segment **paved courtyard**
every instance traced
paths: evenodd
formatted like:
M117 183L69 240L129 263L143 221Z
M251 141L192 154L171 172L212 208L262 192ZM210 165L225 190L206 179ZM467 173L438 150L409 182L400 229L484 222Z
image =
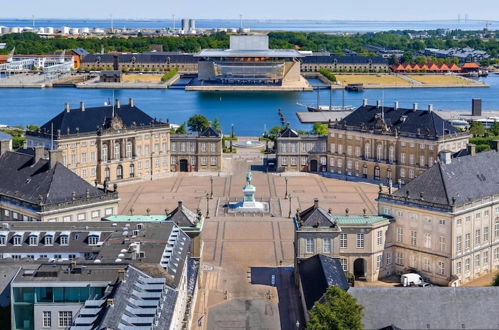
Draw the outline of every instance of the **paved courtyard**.
M208 206L210 218L206 219L202 235L203 245L200 284L194 310L193 329L296 329L296 320L303 324L297 292L292 284L293 244L293 226L288 216L298 208L302 210L312 205L314 198L319 198L321 207L332 209L333 213L343 214L348 207L351 214L362 214L364 207L368 214L377 214L375 199L379 188L374 185L342 181L313 174L288 174L287 191L292 197L286 199L286 176L260 171L264 156L257 150L241 149L238 154L226 156L224 173L178 173L163 179L120 186L120 214L129 214L131 210L135 214L161 214L176 207L177 201L182 200L187 207L194 210L198 208L206 215ZM237 200L241 198L246 173L250 167L253 171L253 183L256 187L256 197L270 202L270 214L263 216L224 214L223 204L229 200ZM211 194L210 177L213 177L213 199L206 200L206 194ZM272 276L276 275L276 287L269 282Z

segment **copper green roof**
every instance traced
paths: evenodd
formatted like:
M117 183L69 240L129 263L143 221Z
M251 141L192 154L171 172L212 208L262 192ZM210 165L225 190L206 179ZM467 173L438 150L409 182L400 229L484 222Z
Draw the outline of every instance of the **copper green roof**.
M385 221L389 220L390 219L384 216L367 216L359 215L339 216L333 215L333 219L340 227L343 225L372 225Z

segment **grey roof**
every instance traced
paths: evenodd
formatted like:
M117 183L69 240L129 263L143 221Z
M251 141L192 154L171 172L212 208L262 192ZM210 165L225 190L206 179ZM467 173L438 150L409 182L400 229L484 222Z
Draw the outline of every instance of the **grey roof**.
M497 329L499 325L499 287L454 287L400 288L370 288L360 287L358 288L350 288L348 292L353 295L364 308L363 325L365 329L380 329L392 325L401 329Z
M136 127L160 124L162 123L151 117L134 105L126 104L121 104L119 108L115 106L88 107L83 110L79 108L68 111L64 110L40 127L40 131L50 133L52 129L56 136L59 129L61 135L80 133L89 133L96 132L100 129L105 129L110 127L113 118L119 118L124 127Z
M76 48L71 50L73 51L72 52L79 56L83 57L91 53L88 52L88 51L82 48Z
M440 137L444 135L460 133L459 131L448 122L439 116L435 111L419 110L389 107L381 107L368 105L362 106L352 112L335 125L337 128L348 127L354 127L358 129L362 129L378 131L387 131L391 132L398 131L399 134L417 136L428 138L433 138Z
M167 220L174 221L178 226L183 227L194 227L199 223L198 215L184 206L182 201L179 201L177 207L172 212L168 214Z
M23 200L36 205L68 202L73 200L73 192L75 199L80 200L88 198L111 196L111 193L106 193L91 185L59 162L52 168L50 168L49 160L41 159L35 162L35 158L30 155L14 152L7 152L0 156L0 196L3 195L16 199Z
M221 135L220 131L219 131L215 129L211 126L208 127L199 133L199 136L202 137L220 137Z
M12 138L12 136L10 135L0 131L0 141L11 140Z
M256 50L249 50L227 49L203 49L198 53L193 56L198 57L227 57L231 58L240 57L262 57L285 58L299 58L305 56L293 49L278 49Z
M91 64L99 62L102 63L113 63L114 58L117 57L119 63L133 65L132 63L140 64L151 63L159 64L178 63L197 63L198 59L193 56L193 54L189 54L166 52L150 52L146 53L132 54L133 53L125 54L89 54L84 57L81 64Z
M314 55L310 56L307 56L301 59L302 64L383 64L388 65L388 59L381 57L357 56L333 56L335 55L327 56L319 56Z
M320 254L314 256L307 259L300 260L298 264L300 278L307 310L310 310L317 301L319 301L330 286L338 286L344 290L348 290L349 286L339 258L333 258Z
M299 218L297 219L298 223L303 226L316 227L335 227L336 223L333 218L333 215L329 212L319 207L317 199L314 203L314 205L303 211L299 213Z
M291 129L289 125L285 125L287 126L282 130L279 133L278 137L292 138L299 137L299 136L298 132L292 129Z
M446 164L439 162L394 193L398 197L406 197L409 192L409 200L416 201L421 200L421 193L424 201L432 203L447 205L461 205L467 203L489 196L499 194L499 153L495 151L479 153L474 156L465 156L452 159L450 164Z

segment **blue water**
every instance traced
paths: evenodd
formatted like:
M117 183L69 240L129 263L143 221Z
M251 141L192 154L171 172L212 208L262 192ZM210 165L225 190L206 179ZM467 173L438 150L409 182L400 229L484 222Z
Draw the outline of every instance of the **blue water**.
M456 20L424 21L321 21L299 20L258 20L250 19L243 22L244 26L255 30L278 31L329 32L370 32L394 30L417 30L450 29L473 30L480 30L484 28L487 22L490 24L489 28L493 30L499 29L499 21L482 21L478 20L460 21ZM69 19L37 19L35 22L35 27L45 27L49 26L59 28L63 26L78 27L92 27L111 28L111 20ZM114 28L170 28L174 25L170 18L161 20L144 20L114 19ZM239 20L215 19L196 19L196 26L199 28L216 28L223 27L228 28L239 27L240 23ZM32 20L26 19L0 19L0 26L15 26L32 27ZM177 20L176 27L178 28L181 23Z
M168 89L164 90L115 90L115 97L121 98L123 104L130 97L134 97L137 106L152 116L164 120L168 119L174 123L182 123L194 114L202 114L211 120L217 117L221 122L224 132L229 132L231 124L235 126L236 133L240 135L260 135L266 129L279 124L278 108L282 110L286 119L295 128L310 130L310 125L300 125L295 113L307 110L296 103L315 105L317 97L315 92L268 93L217 92L212 93L188 92L183 90ZM84 101L87 107L100 106L112 96L112 90L97 89L49 88L47 89L0 89L0 124L15 125L26 125L30 124L41 125L63 110L65 102L69 102L73 108L77 108L80 101ZM456 110L471 109L471 98L483 98L483 109L499 109L499 75L492 75L483 79L491 88L407 89L367 90L359 93L338 91L333 91L333 104L341 105L343 93L345 97L345 105L359 106L364 98L369 99L371 104L375 104L376 100L384 98L385 105L392 105L394 101L399 101L401 107L412 107L412 103L418 103L420 108L426 108L428 104L433 104L435 109L445 109ZM329 104L329 90L321 90L321 104Z

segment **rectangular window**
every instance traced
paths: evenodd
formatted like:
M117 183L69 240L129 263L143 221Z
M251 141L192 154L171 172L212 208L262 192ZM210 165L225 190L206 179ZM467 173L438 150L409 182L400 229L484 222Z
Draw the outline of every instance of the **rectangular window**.
M217 157L212 157L211 156L210 161L211 166L216 166L217 164ZM294 156L293 159L295 159Z
M410 236L411 241L411 245L416 246L417 244L417 232L415 231L411 231Z
M64 216L63 218L63 222L70 222L72 220L71 217L72 216Z
M94 220L95 219L100 217L100 212L99 210L95 210L91 212L91 216Z
M60 311L59 314L59 327L68 327L71 325L72 321L72 312L70 311Z
M475 258L474 266L476 267L480 267L480 256L481 258L480 254L476 254L474 258Z
M331 239L329 238L324 238L323 241L323 252L326 253L330 253L332 252L331 245Z
M438 274L441 275L445 275L445 266L443 262L439 261L438 264Z
M46 328L50 328L52 326L51 323L51 312L49 311L43 311L43 322L42 326Z
M69 245L68 244L68 235L61 235L59 241L60 241L60 245L65 246Z
M484 227L483 230L483 240L484 242L488 242L489 240L489 227Z
M380 229L378 232L377 230L377 245L380 246L383 244L383 233Z
M470 258L466 258L465 261L465 272L469 272L470 270Z
M15 235L13 238L13 245L18 246L22 245L22 236L20 235Z
M44 239L44 244L47 245L53 245L53 236L51 235L46 235Z
M456 239L456 253L458 254L462 253L462 236L457 236Z
M206 143L202 143L201 146L201 150L202 152L206 152Z
M5 235L1 235L0 238L0 245L5 246L6 244L7 239Z
M390 252L387 252L386 255L386 264L387 266L392 264L392 258L391 258L392 256Z
M456 272L457 274L461 274L462 270L462 264L461 262L457 262L456 265Z
M430 272L431 272L431 268L430 261L428 258L423 258L423 271Z
M364 234L362 233L357 233L356 246L358 248L364 248Z
M378 255L376 258L376 269L380 270L379 269L381 268L382 262L382 255Z
M216 152L216 143L211 143L211 152ZM296 148L296 147L294 144L293 146Z
M105 211L105 215L113 215L113 208L106 208Z
M478 228L475 232L475 246L480 246L481 242L481 230L479 229Z
M38 245L38 237L33 235L29 236L29 244L30 246L34 246Z
M78 221L81 221L86 220L86 214L84 213L79 213L77 216Z
M398 265L402 265L403 267L403 253L401 252L397 252L396 255L396 259L395 263Z
M344 233L340 234L340 248L347 248L347 234L342 234Z
M440 250L441 252L445 252L446 250L446 238L444 236L440 236L439 238Z
M348 264L347 259L342 258L341 260L340 258L340 260L342 267L343 271L346 271L344 272L348 271Z
M431 233L425 233L424 238L424 247L427 248L431 248Z
M399 227L397 229L397 242L398 242L402 243L403 241L403 228Z
M499 248L495 248L494 251L494 261L499 261Z
M468 251L471 247L471 235L470 233L466 233L465 236L465 251Z
M90 236L88 236L88 245L97 245L99 240L99 237L94 235Z
M314 239L312 238L306 238L306 253L313 253L314 251Z
M207 164L207 157L201 157L201 165L206 166Z
M489 256L488 251L484 251L483 254L483 265L485 268L488 264L489 260Z

